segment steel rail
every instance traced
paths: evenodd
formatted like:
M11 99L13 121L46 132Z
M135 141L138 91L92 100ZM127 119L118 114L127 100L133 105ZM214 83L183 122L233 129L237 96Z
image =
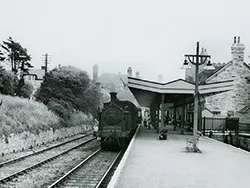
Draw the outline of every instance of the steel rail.
M30 154L29 154L19 157L13 159L0 163L0 167L2 167L8 164L11 164L25 159L32 156L48 151L57 147L59 147L68 143L84 138L92 134L93 133L89 133L89 134L84 135L70 140L57 144L41 150L34 152Z
M62 183L74 172L78 169L85 163L94 156L102 150L100 149L98 149L80 163L68 172L63 176L56 181L51 185L47 188L53 188L58 186Z
M61 156L71 151L96 139L97 138L92 138L88 140L75 146L60 153L46 159L42 161L25 168L10 175L1 179L0 178L0 183L5 183L18 176L23 174L28 171L40 166L59 157L60 156Z
M103 176L99 181L95 187L95 188L99 188L108 174L111 170L112 168L119 158L124 152L123 150L121 151L120 151L112 162L111 164Z

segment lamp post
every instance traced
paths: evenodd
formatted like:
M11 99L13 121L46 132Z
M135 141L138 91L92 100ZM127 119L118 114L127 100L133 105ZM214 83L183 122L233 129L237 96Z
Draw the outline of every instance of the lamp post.
M200 151L199 150L197 146L197 137L198 119L199 99L199 87L198 89L199 83L198 77L199 73L199 66L203 64L208 60L207 66L203 69L209 70L213 70L214 68L211 63L210 60L211 55L205 55L199 54L199 42L197 42L196 53L195 55L184 55L185 57L183 68L190 68L189 63L189 62L195 66L195 82L194 101L194 116L193 135L193 148L194 152Z

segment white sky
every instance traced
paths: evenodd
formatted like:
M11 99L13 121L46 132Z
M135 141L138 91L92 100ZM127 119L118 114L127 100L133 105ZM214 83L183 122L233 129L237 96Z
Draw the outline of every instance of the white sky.
M201 47L205 47L212 58L212 62L226 62L230 60L231 56L230 48L233 42L233 36L241 36L241 42L246 45L245 56L245 62L249 63L250 31L250 13L249 8L250 4L248 0L212 0L208 1L198 0L77 0L1 0L1 10L0 41L6 40L10 36L27 48L32 57L32 63L37 67L42 66L42 54L49 53L52 68L59 64L64 65L72 65L87 71L91 76L93 64L98 64L100 73L108 72L113 73L126 73L127 67L132 66L133 74L138 70L142 78L153 80L157 80L159 74L163 74L163 81L170 81L184 76L184 70L180 69L184 59L184 54L195 54L196 41L200 41Z

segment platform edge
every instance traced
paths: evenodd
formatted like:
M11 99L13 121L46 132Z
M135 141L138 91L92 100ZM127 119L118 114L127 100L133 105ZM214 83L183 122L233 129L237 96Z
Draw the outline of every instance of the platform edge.
M126 151L122 159L117 168L108 185L107 188L115 188L115 187L117 184L119 180L120 176L120 175L122 172L127 160L128 156L133 145L134 140L140 128L140 126L138 126L136 131Z

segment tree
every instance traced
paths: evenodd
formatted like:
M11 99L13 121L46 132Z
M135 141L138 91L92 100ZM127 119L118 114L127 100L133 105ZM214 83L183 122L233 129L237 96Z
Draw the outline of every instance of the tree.
M4 61L5 59L4 54L0 49L0 61Z
M5 60L6 58L11 62L11 66L12 70L16 75L17 73L19 68L20 68L22 72L27 72L28 69L24 66L26 66L29 68L33 66L27 61L29 61L31 60L31 56L27 54L27 49L22 47L21 44L15 41L10 37L5 41L3 41L2 47L5 51L7 53L7 57L4 57ZM0 53L0 57L2 57L1 55Z
M18 85L18 81L17 77L13 74L14 73L8 72L2 68L0 68L0 93L7 95L13 95L11 96L15 95L17 86Z
M5 58L4 53L0 52L0 60L9 60L11 64L11 67L12 73L13 71L16 76L20 69L19 81L18 85L16 89L16 94L19 96L26 97L28 98L30 94L29 94L31 89L32 89L29 84L25 84L24 82L24 78L23 77L24 73L28 73L28 68L34 67L27 61L30 61L31 60L31 56L27 53L27 49L22 47L23 46L19 43L15 41L10 37L5 41L3 41L3 43L1 46L7 54Z
M15 95L26 98L30 98L34 88L33 88L32 84L28 83L22 83L23 79L18 81L18 79L16 75L12 72L7 71L0 67L0 93L2 94L14 96Z
M85 104L86 104L87 111L93 115L93 116L97 117L98 113L97 115L97 108L98 108L100 104L101 94L98 90L95 84L96 83L91 82L89 88L84 91L84 95L86 98L87 99Z
M72 110L79 110L86 113L95 113L98 105L99 105L99 101L97 102L96 96L99 96L97 91L95 87L91 82L90 78L86 72L71 66L65 66L58 68L54 69L46 74L40 88L36 94L36 99L50 106L59 106L59 105ZM61 115L64 116L62 111L60 106L60 108L54 110L55 112L59 110Z
M20 79L17 85L16 92L16 94L17 96L26 98L30 98L31 95L34 89L33 85L32 84L28 82L24 82L23 78L21 81Z

